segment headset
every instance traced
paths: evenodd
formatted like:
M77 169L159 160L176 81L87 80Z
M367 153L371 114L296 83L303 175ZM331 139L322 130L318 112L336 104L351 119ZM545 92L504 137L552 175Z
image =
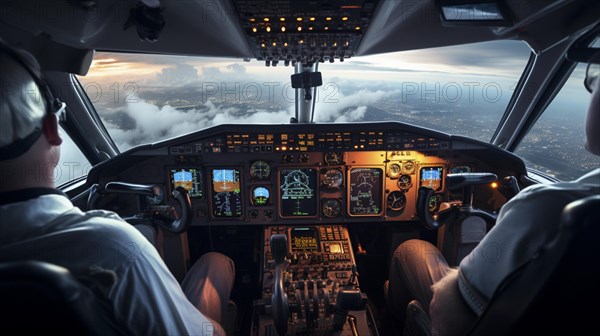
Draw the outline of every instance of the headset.
M7 55L28 72L36 84L44 99L46 108L46 114L45 118L50 115L56 115L61 122L66 121L66 104L54 96L46 82L44 80L40 72L35 69L33 64L15 49L0 38L0 53ZM42 127L36 127L34 131L23 139L19 139L8 145L0 148L0 161L13 159L23 154L36 142L42 133Z

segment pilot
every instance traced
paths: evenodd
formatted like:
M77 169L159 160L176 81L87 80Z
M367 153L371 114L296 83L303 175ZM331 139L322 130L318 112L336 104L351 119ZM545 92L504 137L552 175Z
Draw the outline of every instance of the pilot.
M389 307L398 321L402 321L409 301L415 299L421 303L425 311L429 311L433 335L461 335L466 333L472 324L484 311L495 290L508 275L518 267L534 257L541 247L555 237L559 231L559 220L563 209L568 203L588 196L600 194L600 168L586 174L575 181L536 185L526 188L502 207L495 225L474 250L461 261L458 268L451 268L437 248L428 242L417 240L410 240L403 243L395 250L390 270L387 297ZM595 77L595 83L589 86L593 88L586 121L586 149L596 155L600 155L600 138L598 130L600 123L600 80Z
M61 140L58 123L65 106L52 102L40 77L40 67L32 55L22 50L11 47L0 39L0 261L37 260L57 264L72 270L81 270L91 266L113 272L117 279L108 296L122 325L137 335L202 335L225 334L220 324L234 283L235 273L233 261L222 254L210 253L203 255L190 269L181 286L170 272L153 245L138 231L114 213L100 210L84 212L74 206L66 195L54 187L54 169L59 161Z

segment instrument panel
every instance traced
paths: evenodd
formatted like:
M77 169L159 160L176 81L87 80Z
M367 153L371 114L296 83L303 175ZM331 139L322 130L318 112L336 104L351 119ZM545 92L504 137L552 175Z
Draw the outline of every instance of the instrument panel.
M209 154L216 157L214 161L205 154L203 162L196 165L184 165L169 168L170 191L179 185L189 191L194 206L210 210L205 215L209 221L238 220L249 222L260 219L298 221L313 219L338 221L342 218L350 219L369 218L377 220L415 220L416 189L420 186L428 186L441 193L447 164L443 159L416 151L350 151L346 152L322 152L248 155L242 154Z
M363 131L369 127L354 126L363 130L320 131L319 128L335 128L339 125L272 125L273 132L235 130L235 128L253 128L247 125L214 128L181 138L131 151L116 160L96 166L88 175L92 180L96 177L100 184L117 180L131 183L154 184L164 189L167 194L177 187L184 187L190 195L194 216L193 225L256 224L289 224L359 222L416 221L416 201L418 188L424 185L436 191L430 202L430 210L435 211L448 196L444 183L445 176L451 172L487 171L493 166L468 153L473 149L490 153L488 149L471 144L461 151L459 142L453 143L451 136L441 134L420 134L396 129L387 131L375 123L379 131ZM312 126L316 131L301 131ZM301 129L293 133L287 129ZM510 160L504 162L510 166Z

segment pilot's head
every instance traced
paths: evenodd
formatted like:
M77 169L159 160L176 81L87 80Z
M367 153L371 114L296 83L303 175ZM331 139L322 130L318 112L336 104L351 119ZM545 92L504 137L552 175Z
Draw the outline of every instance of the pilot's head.
M62 142L58 129L58 112L64 112L65 105L54 101L51 94L41 78L39 65L33 56L24 50L13 48L0 39L0 167L2 171L0 178L0 191L6 191L30 187L54 187L54 169L59 159L60 153L59 147Z
M586 122L586 142L585 146L588 151L596 155L600 155L600 79L597 75L591 84L592 92L591 100L589 105ZM596 64L594 66L600 67L600 65Z

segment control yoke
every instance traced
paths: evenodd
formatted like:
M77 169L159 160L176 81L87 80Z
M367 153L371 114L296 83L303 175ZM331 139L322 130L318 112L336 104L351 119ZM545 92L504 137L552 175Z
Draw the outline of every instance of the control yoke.
M473 200L474 185L487 184L498 181L497 175L483 172L484 173L465 173L447 174L445 181L446 188L452 191L456 190L463 189L463 201L444 202L440 205L439 210L432 215L429 210L429 202L434 193L433 189L426 187L419 187L416 209L419 219L422 225L426 228L432 230L452 221L456 220L458 216L478 216L489 222L495 222L497 216L484 210L473 208L472 204Z
M187 190L181 187L178 187L171 193L171 197L176 200L181 210L181 213L178 219L169 217L161 214L142 214L129 218L124 219L130 223L138 221L150 219L151 222L163 228L168 231L179 234L186 231L190 226L192 219L192 208L190 199ZM148 185L133 184L121 182L109 182L104 188L97 184L92 185L89 190L83 193L88 193L87 207L89 210L96 209L99 199L105 195L110 194L132 194L151 197L155 196L154 185Z
M287 295L284 288L283 278L284 272L285 258L288 254L287 236L284 234L275 234L271 236L270 241L272 255L275 262L275 272L273 294L271 300L272 313L276 329L278 334L283 336L287 333L288 321L290 315Z

